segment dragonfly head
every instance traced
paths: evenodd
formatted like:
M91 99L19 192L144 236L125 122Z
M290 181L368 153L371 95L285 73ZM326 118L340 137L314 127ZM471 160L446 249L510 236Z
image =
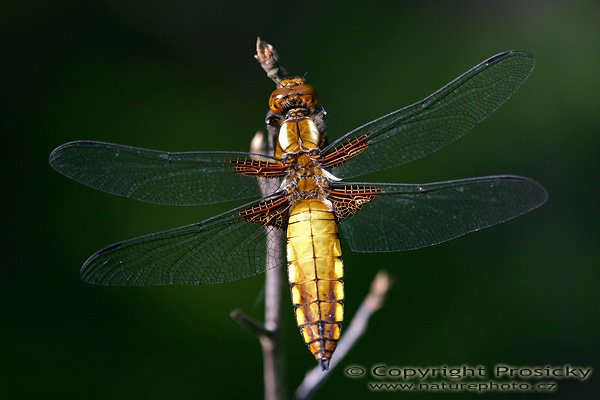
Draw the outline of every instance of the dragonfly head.
M293 108L305 108L313 111L318 106L318 96L316 91L313 86L306 84L302 78L296 77L297 78L285 79L280 82L278 87L271 95L269 99L269 106L272 111L279 114L284 114L289 110Z

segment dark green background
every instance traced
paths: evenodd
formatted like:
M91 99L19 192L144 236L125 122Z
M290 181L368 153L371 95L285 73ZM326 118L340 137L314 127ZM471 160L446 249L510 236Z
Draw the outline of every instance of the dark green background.
M369 331L342 365L384 363L401 366L510 363L516 365L573 364L600 367L598 211L600 54L600 7L597 2L299 2L289 3L173 2L2 2L2 115L3 239L0 398L233 398L262 396L261 352L255 338L230 320L228 311L239 307L260 318L263 276L222 285L203 287L113 288L88 286L79 280L78 269L89 254L112 242L201 220L232 206L178 208L153 206L97 192L63 178L47 165L47 156L58 144L75 139L92 139L166 150L246 150L254 132L262 127L271 85L252 57L256 34L275 44L290 72L306 76L318 88L329 113L329 132L333 138L358 125L421 98L485 58L508 48L533 52L538 63L532 76L507 104L460 141L430 157L372 178L395 182L422 182L503 173L526 175L546 185L551 200L540 209L508 223L434 247L406 253L364 255L345 252L348 319L352 317L377 269L386 268L397 282L385 308L373 318ZM288 392L294 389L314 362L299 338L286 293L284 308L285 351ZM391 398L402 394L368 393L365 379L348 380L339 369L320 393L320 398ZM588 399L599 392L597 370L588 382L562 381L554 399ZM467 397L453 394L410 393L407 398ZM509 394L485 394L484 398L508 398Z

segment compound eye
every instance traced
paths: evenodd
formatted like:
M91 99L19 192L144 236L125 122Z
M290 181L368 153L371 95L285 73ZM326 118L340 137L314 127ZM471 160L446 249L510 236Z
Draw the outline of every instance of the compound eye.
M269 107L273 112L278 113L282 113L283 109L283 104L290 93L291 89L285 88L279 88L273 91L269 99Z
M312 85L306 84L302 85L297 87L296 86L295 91L299 98L301 98L304 104L311 110L316 108L319 102L318 95L316 91Z

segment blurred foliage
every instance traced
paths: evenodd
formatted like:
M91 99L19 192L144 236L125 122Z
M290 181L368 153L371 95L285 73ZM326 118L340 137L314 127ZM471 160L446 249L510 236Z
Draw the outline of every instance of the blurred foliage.
M88 286L79 281L78 269L87 256L108 243L206 218L232 205L180 208L152 206L96 192L64 179L46 164L51 149L68 140L92 139L166 150L246 150L253 133L262 127L271 85L252 57L256 34L275 44L288 70L307 77L319 90L330 117L329 133L333 138L362 123L421 98L485 58L505 49L524 49L536 55L537 67L529 81L506 105L459 142L426 159L373 177L382 181L422 182L499 173L521 174L543 182L551 196L546 206L514 221L445 244L413 252L369 255L345 252L348 321L357 308L378 268L392 271L397 283L384 309L374 317L370 330L344 363L368 366L378 362L402 366L511 363L517 365L571 364L600 366L598 211L599 127L600 7L597 2L472 1L452 2L305 2L301 3L193 2L176 0L136 2L100 1L4 2L2 6L3 98L4 254L1 287L3 310L1 392L4 398L236 398L241 393L251 399L262 396L261 354L256 340L227 317L230 310L239 307L258 317L262 312L262 276L222 285L202 287L112 288ZM314 362L300 339L290 307L284 309L288 388L291 392ZM338 370L320 393L320 398L383 398L387 395L368 393L365 380L349 380ZM554 399L588 398L599 392L597 375L584 383L562 381ZM412 399L434 398L432 394L412 393ZM486 398L507 398L508 394L487 394Z

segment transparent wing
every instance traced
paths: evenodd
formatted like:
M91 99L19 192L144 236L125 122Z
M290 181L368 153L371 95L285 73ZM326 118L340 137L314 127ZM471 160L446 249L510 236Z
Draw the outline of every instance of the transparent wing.
M540 184L527 178L515 176L492 176L419 185L396 184L345 183L345 185L354 185L376 187L382 191L373 201L366 204L352 217L340 221L341 232L353 251L364 252L384 252L410 250L434 245L505 221L537 208L547 200L547 192Z
M366 174L404 164L432 153L444 147L459 138L488 116L507 100L526 79L534 68L534 60L530 54L514 51L508 51L492 57L476 66L421 101L383 116L352 131L333 142L322 152L325 156L349 141L368 133L368 146L365 151L348 162L339 165L330 171L335 175L344 179Z
M81 276L84 281L94 284L112 286L140 286L173 284L186 285L215 284L245 278L265 271L265 260L267 248L282 246L283 230L279 228L264 227L259 224L247 222L240 216L239 212L259 203L254 202L202 222L117 243L100 250L89 258L82 267ZM282 259L271 264L275 267L283 264Z
M264 158L266 157L240 152L166 152L93 141L79 141L63 144L50 153L49 164L60 173L78 182L98 190L150 203L170 205L191 205L210 204L245 198L256 198L261 196L258 179L235 173L231 162L237 159Z

